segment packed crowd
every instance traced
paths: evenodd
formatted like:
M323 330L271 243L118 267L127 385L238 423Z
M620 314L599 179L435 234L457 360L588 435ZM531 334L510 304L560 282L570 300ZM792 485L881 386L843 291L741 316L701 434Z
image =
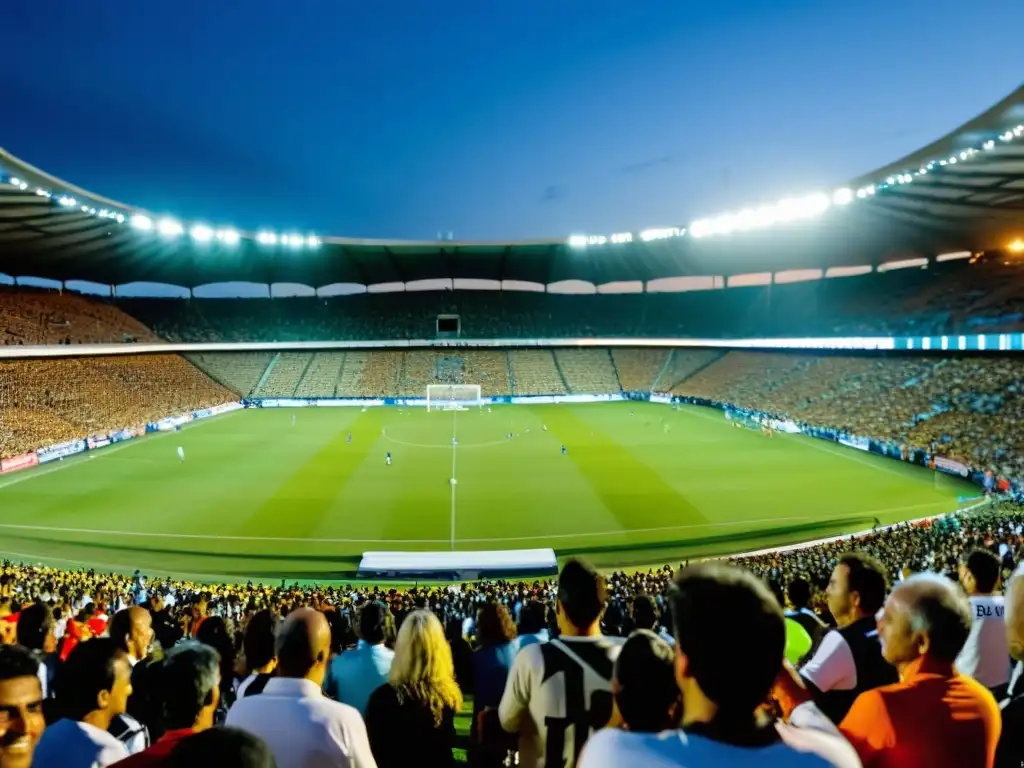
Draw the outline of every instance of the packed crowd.
M0 459L50 445L132 427L144 427L146 423L191 410L231 402L237 395L213 381L181 357L174 355L127 355L84 358L69 357L0 361Z
M1024 329L1024 278L1021 265L988 258L973 263L962 261L933 265L926 269L903 269L841 279L726 287L729 280L719 277L714 289L668 293L606 294L565 294L525 291L416 291L279 299L113 299L19 286L0 287L0 344L70 344L168 340L198 342L349 340L434 338L438 314L459 314L462 336L470 338L521 338L599 336L676 337L809 336L836 334L951 334L1008 331Z
M217 585L3 564L0 582L0 767L125 765L354 766L452 765L455 760L456 718L471 709L467 758L473 765L658 766L1016 766L1024 756L1024 688L1017 681L1024 659L1024 578L1017 576L1024 547L1024 512L1001 503L928 523L782 552L605 577L578 560L566 563L557 581L493 582L410 589L353 586Z

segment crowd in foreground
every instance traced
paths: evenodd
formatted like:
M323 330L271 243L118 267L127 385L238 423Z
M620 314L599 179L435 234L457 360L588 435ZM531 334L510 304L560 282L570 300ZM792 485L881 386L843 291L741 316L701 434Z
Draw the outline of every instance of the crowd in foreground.
M1013 507L996 508L783 553L606 577L579 560L569 561L555 582L499 582L426 589L216 587L6 564L0 579L0 768L66 766L359 766L452 765L456 717L472 704L468 759L472 765L613 766L1017 766L1024 757L1024 683L1024 567L1019 566L1024 517Z

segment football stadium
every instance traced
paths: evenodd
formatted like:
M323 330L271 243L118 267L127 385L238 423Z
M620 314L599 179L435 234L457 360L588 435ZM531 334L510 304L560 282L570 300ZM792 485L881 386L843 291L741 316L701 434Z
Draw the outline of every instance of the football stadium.
M316 610L328 617L332 652L346 655L368 636L364 605L414 625L430 608L444 624L458 671L458 643L487 646L487 625L522 635L568 630L571 584L601 582L592 630L614 636L642 627L678 638L687 616L723 626L748 605L730 589L686 592L688 578L716 580L718 571L688 568L668 587L680 564L724 560L762 577L742 587L759 596L767 583L793 616L823 614L842 633L850 626L836 601L833 570L879 567L880 601L868 608L869 585L849 586L878 656L876 621L887 582L909 594L920 570L951 574L990 601L1016 567L1024 520L1024 191L1024 88L917 152L835 187L671 226L517 242L366 240L270 228L247 233L225 223L184 220L101 197L0 149L0 621L25 645L33 611L62 619L61 638L115 637L107 615L132 622L140 605L164 649L191 635L218 649L222 675L231 677L257 615L269 612L270 662L295 650L281 639ZM456 711L460 747L481 743L466 713L482 689L462 680ZM139 282L175 286L179 298L120 297L118 288ZM259 285L263 298L210 298L208 287L229 281ZM1010 665L1005 643L988 689L1006 695ZM811 687L774 695L783 710L826 686ZM275 673L246 662L247 684ZM810 658L813 624L793 662ZM870 651L848 639L851 666ZM994 571L989 590L980 587L987 557Z

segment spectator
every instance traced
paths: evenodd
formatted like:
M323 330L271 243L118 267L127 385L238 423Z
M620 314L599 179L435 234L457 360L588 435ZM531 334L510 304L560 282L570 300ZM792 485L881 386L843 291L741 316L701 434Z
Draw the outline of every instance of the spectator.
M113 616L108 625L109 636L124 653L132 669L132 693L128 700L126 712L118 715L114 718L109 729L112 735L124 743L130 754L140 753L150 745L150 732L144 723L156 720L160 709L150 701L149 684L147 680L147 666L144 661L148 655L153 638L152 622L149 612L141 607L135 606L120 611Z
M473 719L470 736L471 748L471 761L478 765L501 765L507 755L509 745L514 749L514 744L508 744L502 733L484 736L478 716L485 709L496 709L500 703L511 667L519 647L516 628L505 605L492 601L483 605L478 613L476 627L478 648L472 653L473 673Z
M57 667L58 659L55 653L56 648L55 623L50 607L42 603L35 603L22 610L18 615L16 634L18 644L30 650L38 664L38 674L42 688L44 699L52 695L53 682Z
M156 768L169 765L171 751L185 738L212 727L219 699L220 672L218 656L212 648L196 642L188 642L171 648L159 667L159 694L163 704L163 734L157 742L139 754L135 754L118 764L122 768Z
M589 733L608 724L612 714L611 680L613 664L621 647L622 639L602 636L600 623L607 599L607 587L603 576L583 561L572 559L564 565L559 576L556 608L560 637L547 643L529 646L516 656L498 712L502 728L511 733L519 733L520 766L573 768Z
M676 640L675 675L682 696L682 731L647 733L608 728L593 736L584 753L580 768L602 768L609 766L685 766L691 768L718 766L756 766L760 768L858 766L856 755L837 734L783 725L759 712L781 667L785 645L785 629L781 607L766 586L746 571L722 564L706 564L682 569L670 598Z
M633 602L633 621L635 630L649 630L653 632L670 646L674 646L674 639L661 624L661 617L656 601L649 595L638 595Z
M446 623L446 637L452 654L456 681L461 690L472 690L473 684L473 651L464 634L464 620L459 614L449 617Z
M220 697L217 715L217 723L222 724L228 710L235 699L235 645L224 618L220 616L209 616L200 623L194 637L197 641L214 649L219 655L221 672L220 685Z
M1007 586L1005 624L1009 651L1018 664L1007 698L1001 702L1002 728L995 764L996 768L1019 768L1024 762L1024 683L1021 672L1024 667L1024 566L1018 568Z
M462 695L455 681L452 658L442 625L434 614L426 610L416 610L405 618L399 631L388 683L378 688L370 698L367 709L366 725L374 757L381 768L397 768L417 764L439 766L454 765L453 747L455 740L454 716L462 706Z
M291 613L282 625L277 638L277 675L268 681L262 693L237 700L228 713L227 725L240 728L265 739L280 768L303 768L310 765L361 768L375 768L375 763L370 748L364 723L354 708L329 699L322 694L322 686L330 653L331 637L329 625L323 614L309 608L301 608Z
M217 727L208 729L180 741L174 748L169 757L168 768L194 768L205 765L221 768L279 768L270 747L263 740L242 730L228 727Z
M624 643L615 663L612 687L614 699L625 730L641 733L657 733L678 728L682 713L680 692L674 676L674 647L649 629L636 629Z
M520 612L518 632L520 649L533 644L548 642L549 638L549 632L547 626L547 609L543 603L535 599L531 599L524 604Z
M828 607L839 628L825 635L816 652L800 670L822 711L836 723L841 721L860 692L897 681L896 670L883 659L875 618L885 599L886 581L884 570L875 560L859 553L847 553L840 557L829 582L827 592Z
M45 726L42 708L42 693L38 673L38 661L28 650L18 646L2 646L0 650L0 767L5 768L29 768L32 764L34 751Z
M960 582L969 597L972 620L968 638L955 663L956 668L960 673L971 677L990 689L998 700L1005 695L1011 667L1004 616L1004 597L996 593L999 587L1001 564L999 558L991 552L981 549L974 549L961 562L959 570Z
M801 625L808 634L812 643L810 655L814 655L829 627L820 617L811 610L811 587L807 580L801 577L797 577L790 580L786 590L786 599L791 609L786 612L786 616Z
M131 693L131 669L126 655L110 638L98 638L79 643L64 662L55 680L56 703L62 717L46 729L35 751L32 768L103 768L127 757L129 753L123 743L108 732L114 717L125 712L128 698Z
M977 681L958 673L953 665L969 635L971 623L970 605L953 581L933 574L918 574L898 585L887 600L878 626L886 660L899 669L900 682L862 693L839 727L869 768L956 768L992 766L1000 731L1000 713L992 694Z
M356 649L343 652L331 661L324 685L325 694L336 700L354 707L365 717L368 703L372 694L387 682L395 654L386 644L394 641L394 619L388 607L380 601L372 601L363 606L359 613L359 640Z
M245 660L246 676L238 687L237 698L262 692L276 668L275 637L276 620L269 610L264 609L255 613L250 619L245 629L243 637L243 649Z

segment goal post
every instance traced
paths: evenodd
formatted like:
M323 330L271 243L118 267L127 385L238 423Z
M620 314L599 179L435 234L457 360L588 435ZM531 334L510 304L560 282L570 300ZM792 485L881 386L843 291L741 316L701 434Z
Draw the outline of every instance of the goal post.
M429 384L426 390L426 400L427 410L465 410L470 406L482 406L481 386L477 384Z

